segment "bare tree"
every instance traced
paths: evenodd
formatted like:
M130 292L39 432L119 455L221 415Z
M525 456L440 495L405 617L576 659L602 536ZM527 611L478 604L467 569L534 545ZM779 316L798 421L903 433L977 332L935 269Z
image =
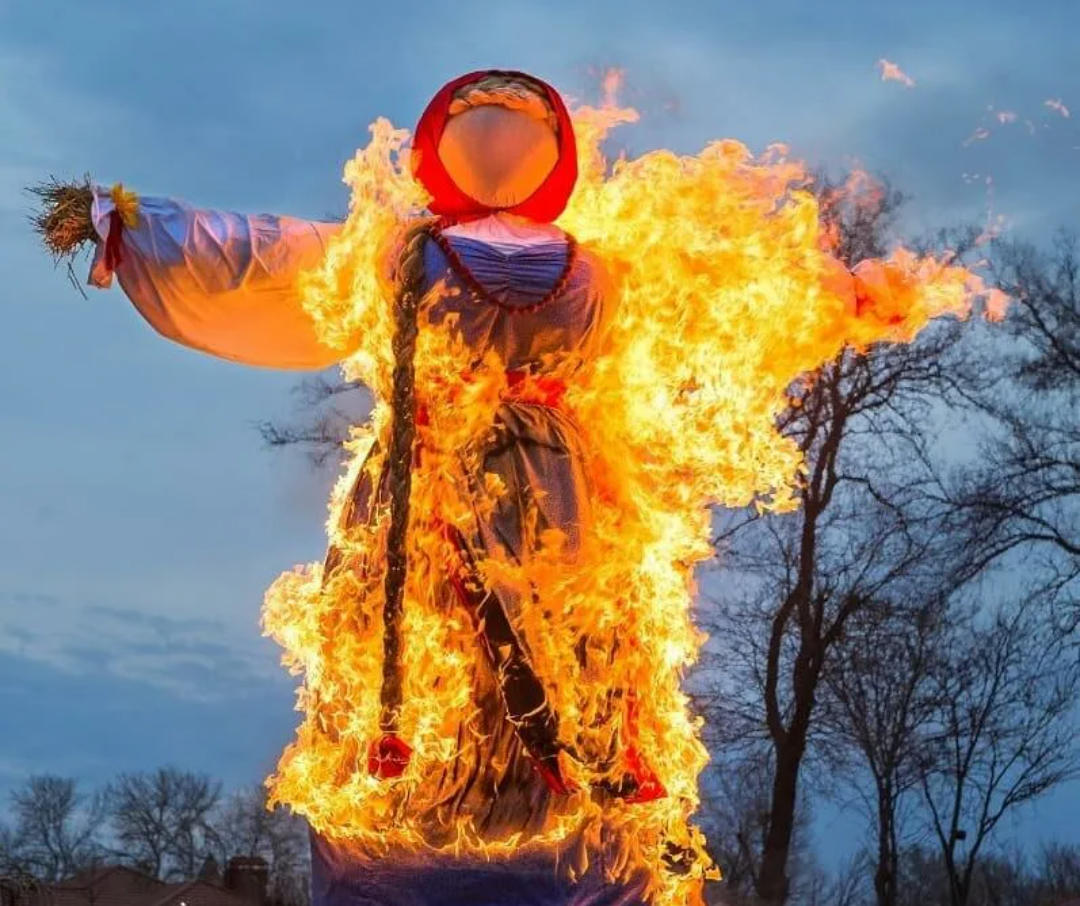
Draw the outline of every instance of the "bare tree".
M831 666L854 617L874 602L917 599L936 592L938 503L930 494L934 419L953 384L954 351L964 332L955 322L933 325L912 345L878 346L860 355L847 350L794 390L795 404L782 419L779 427L798 442L808 466L797 513L727 520L717 539L728 594L714 619L724 644L709 657L728 678L717 682L706 712L728 735L726 742L764 738L771 748L774 771L767 830L762 847L758 894L765 903L785 903L790 891L788 867L799 798L800 775L814 739L822 740L819 710ZM848 260L883 254L884 234L899 200L886 191L848 215L834 206L841 255Z
M41 902L40 894L42 884L33 875L21 870L16 870L9 872L0 872L0 906L29 906Z
M1044 898L1063 902L1069 897L1080 898L1080 846L1057 843L1050 843L1043 846L1038 855L1038 876L1043 889Z
M905 803L919 783L920 736L935 714L933 679L948 613L946 603L933 598L911 602L874 602L854 616L826 680L831 694L827 720L831 731L856 754L854 769L840 773L856 790L872 822L875 843L873 888L878 906L896 906L899 902L899 866Z
M1034 906L1042 900L1039 890L1040 884L1031 871L1026 854L1018 847L1014 846L1007 849L987 853L981 858L973 879L970 903L974 906ZM1042 906L1058 906L1058 904L1044 902Z
M222 803L214 820L217 849L223 863L233 856L260 856L266 860L270 868L268 894L273 906L308 906L310 866L308 829L305 822L282 807L268 808L265 786L259 785L236 791Z
M900 881L898 885L898 906L949 906L948 891L948 883L939 852L933 848L920 843L906 847L902 850L898 865Z
M105 811L102 797L98 794L82 794L75 780L52 775L38 775L30 778L10 795L16 826L6 834L6 846L12 867L24 870L45 881L57 881L70 876L93 861L102 850L98 837Z
M0 823L0 876L12 876L19 872L23 869L20 859L17 840L13 829L7 825Z
M815 731L815 718L831 666L856 615L876 602L919 599L937 593L936 510L923 490L930 479L920 468L931 459L924 430L946 380L944 359L957 339L953 325L943 325L912 346L880 348L860 357L847 351L817 374L783 425L801 444L809 468L797 513L737 522L719 536L731 594L719 614L720 637L729 641L721 663L725 671L738 670L739 682L725 689L713 711L714 721L734 734L757 735L763 727L773 750L775 772L758 894L767 902L783 903L789 887L786 872L798 799L799 774Z
M988 616L973 613L957 621L949 635L947 657L940 661L934 675L936 710L923 738L920 780L930 830L939 847L948 883L950 906L969 906L979 860L1003 817L1080 773L1080 751L1074 714L1080 683L1080 668L1061 635L1035 601L1030 600Z
M760 860L769 820L770 795L772 784L771 753L765 745L721 757L711 764L703 780L703 820L712 855L724 870L722 902L727 906L756 902L756 889L760 873ZM810 797L803 796L796 817L789 862L792 892L795 897L819 881L812 853Z
M1017 242L997 242L992 259L997 281L1013 300L998 343L988 340L979 365L990 377L974 400L990 421L978 460L954 471L942 494L954 506L956 535L978 555L970 561L977 567L999 563L1015 563L1014 554L1024 558L1024 569L1050 602L1062 603L1074 627L1080 618L1080 251L1075 238L1062 234L1047 253Z
M1035 852L1018 845L986 852L973 873L969 902L970 906L1064 906L1080 896L1080 850L1074 846L1050 844ZM901 862L902 881L898 903L902 906L949 906L951 900L948 876L940 852L922 847L914 847L904 851Z
M865 901L866 862L861 854L856 852L838 872L830 873L817 868L813 871L804 891L793 898L793 903L799 906L863 906Z
M205 856L213 847L213 815L221 794L220 784L206 776L167 767L151 772L121 774L109 788L109 810L112 828L123 857L155 877L163 879L194 878Z
M292 420L283 422L271 420L260 422L257 427L265 444L271 449L294 448L303 450L312 466L317 469L340 465L351 426L363 422L371 403L370 395L363 385L336 377L332 379L321 375L316 377L303 379L293 389L296 412Z

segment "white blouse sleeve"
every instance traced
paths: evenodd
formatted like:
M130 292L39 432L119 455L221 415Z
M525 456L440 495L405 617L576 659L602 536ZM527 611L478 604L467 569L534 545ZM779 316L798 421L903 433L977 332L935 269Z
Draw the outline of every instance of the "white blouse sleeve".
M339 224L314 222L285 216L243 214L196 209L181 201L152 197L139 198L137 226L123 227L120 261L115 270L124 293L154 329L171 340L212 355L243 364L286 369L322 369L342 359L349 352L323 345L316 334L314 322L302 307L297 281L298 273L318 264ZM114 205L108 189L96 188L92 217L98 238L89 284L103 288L111 285L112 272L107 263L106 247Z

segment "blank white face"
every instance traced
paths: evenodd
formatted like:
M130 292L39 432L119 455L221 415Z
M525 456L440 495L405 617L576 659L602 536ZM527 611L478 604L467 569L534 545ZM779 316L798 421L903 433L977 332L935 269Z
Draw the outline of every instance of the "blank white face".
M485 206L496 208L510 207L527 199L552 171L558 159L558 141L550 125L523 112L496 105L484 105L472 108L451 117L447 122L438 147L438 154L450 177L463 192Z

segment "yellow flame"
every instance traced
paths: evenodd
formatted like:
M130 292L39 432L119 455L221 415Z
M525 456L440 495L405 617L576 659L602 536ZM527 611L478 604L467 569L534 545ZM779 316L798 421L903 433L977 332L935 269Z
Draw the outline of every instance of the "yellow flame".
M446 330L420 329L416 385L430 413L413 484L410 566L404 614L405 670L401 734L416 750L403 778L389 783L367 775L363 754L378 729L381 640L381 582L363 582L363 565L380 563L385 519L348 536L338 527L342 503L374 440L387 431L392 325L385 276L399 226L426 202L409 175L405 133L381 119L372 126L372 140L344 170L353 195L348 220L320 268L304 277L305 303L326 341L353 353L344 364L346 376L370 384L378 399L371 424L357 428L349 445L353 457L331 500L329 534L355 567L323 588L320 565L286 572L267 593L264 627L284 648L283 662L304 681L297 698L304 719L271 780L275 800L288 803L324 835L373 848L444 849L497 856L520 848L594 841L600 824L620 843L621 859L609 873L648 868L651 897L661 906L698 902L701 875L713 871L690 817L698 805L698 777L708 757L680 681L705 639L691 621L695 566L710 556L710 505L792 509L803 464L797 446L775 428L793 382L835 356L847 343L861 350L878 341L910 341L935 315L964 315L983 285L967 270L903 250L861 269L858 282L837 269L805 169L778 145L757 158L736 141L716 141L694 156L661 150L609 163L600 148L610 129L638 118L609 99L603 106L575 110L581 178L560 224L607 266L613 305L599 357L569 380L567 406L586 435L588 473L597 488L597 505L571 570L555 533L527 566L515 566L496 552L482 566L490 581L531 584L541 592L524 600L521 628L567 738L582 752L603 752L632 740L660 776L669 796L648 804L597 803L584 793L572 796L531 839L483 840L465 819L437 829L416 819L434 776L459 757L458 728L475 707L467 669L481 654L469 618L447 603L442 580L451 556L433 517L468 527L474 510L492 505L502 490L493 478L469 484L470 451L490 424L506 379L497 360L461 380L465 355ZM697 862L684 874L663 860L669 840L696 854ZM627 718L628 699L636 700L636 729ZM583 643L592 654L583 665L575 651Z

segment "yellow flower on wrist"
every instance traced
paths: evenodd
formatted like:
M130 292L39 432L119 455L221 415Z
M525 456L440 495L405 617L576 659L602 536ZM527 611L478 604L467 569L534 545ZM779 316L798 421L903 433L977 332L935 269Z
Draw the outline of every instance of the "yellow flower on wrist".
M117 211L126 227L133 229L138 226L139 216L139 197L134 191L125 190L122 183L116 183L111 189L111 198Z

